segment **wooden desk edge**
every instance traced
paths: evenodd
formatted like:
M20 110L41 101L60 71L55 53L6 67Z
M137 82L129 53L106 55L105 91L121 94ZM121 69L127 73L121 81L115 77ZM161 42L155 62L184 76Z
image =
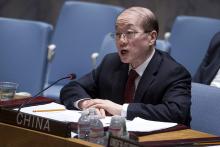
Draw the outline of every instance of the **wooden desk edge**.
M197 138L202 138L213 137L217 137L214 135L210 135L212 134L205 133L198 131L190 129L183 129L185 130L180 130L169 132L160 133L154 134L143 136L138 138L139 142L151 141L155 141L170 140L184 139Z
M3 145L12 147L13 146L24 146L29 144L29 146L34 144L34 146L48 147L48 145L54 147L65 146L71 146L90 147L103 147L100 145L96 144L85 141L79 139L73 138L65 138L41 132L28 129L15 126L3 123L0 122L0 132L4 132L5 133L0 133L0 144ZM42 143L45 142L45 144ZM31 145L30 143L31 141Z

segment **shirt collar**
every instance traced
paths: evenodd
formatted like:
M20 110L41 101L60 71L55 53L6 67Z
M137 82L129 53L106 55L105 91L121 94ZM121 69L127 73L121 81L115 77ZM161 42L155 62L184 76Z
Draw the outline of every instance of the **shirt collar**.
M148 58L140 65L135 69L134 69L138 74L140 77L142 76L144 72L152 58L155 52L155 50L154 48L150 56L148 57L150 58ZM132 68L131 65L129 65L129 72Z

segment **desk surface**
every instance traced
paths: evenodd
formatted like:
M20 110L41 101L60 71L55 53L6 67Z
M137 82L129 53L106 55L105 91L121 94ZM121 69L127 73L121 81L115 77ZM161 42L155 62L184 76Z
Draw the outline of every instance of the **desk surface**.
M61 147L59 146L66 147L74 146L85 147L89 147L87 146L95 147L99 147L99 145L83 141L78 139L72 138L65 138L56 136L27 129L14 126L2 123L0 123L0 145L8 146L12 147L14 146L19 147L30 146L35 147L39 146L44 147ZM185 129L185 130L174 131L170 132L160 133L139 137L139 141L141 142L148 141L171 140L181 139L198 138L215 137L212 135L189 129Z
M171 132L159 133L145 136L139 137L139 142L151 141L155 141L170 140L185 139L196 138L200 138L215 137L215 135L213 135L197 131L190 129L186 129L182 130L174 131Z

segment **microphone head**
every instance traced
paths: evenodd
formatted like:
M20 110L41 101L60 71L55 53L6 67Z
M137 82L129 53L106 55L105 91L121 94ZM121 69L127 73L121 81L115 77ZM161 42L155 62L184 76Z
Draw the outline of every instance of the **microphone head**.
M76 79L76 74L72 73L70 74L69 75L69 80L73 80Z

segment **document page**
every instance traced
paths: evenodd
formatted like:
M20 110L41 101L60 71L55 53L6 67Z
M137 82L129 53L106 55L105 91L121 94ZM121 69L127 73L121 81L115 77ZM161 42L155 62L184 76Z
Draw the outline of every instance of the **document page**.
M81 112L80 111L76 111L70 110L65 109L65 106L53 102L51 103L41 105L26 107L23 108L19 111L30 114L47 118L59 121L68 122L77 122L80 116L81 116Z
M133 120L126 123L127 129L128 131L143 132L149 132L153 131L160 130L176 126L177 124L178 123L166 122L162 122L156 121L146 120L139 117L134 118Z

